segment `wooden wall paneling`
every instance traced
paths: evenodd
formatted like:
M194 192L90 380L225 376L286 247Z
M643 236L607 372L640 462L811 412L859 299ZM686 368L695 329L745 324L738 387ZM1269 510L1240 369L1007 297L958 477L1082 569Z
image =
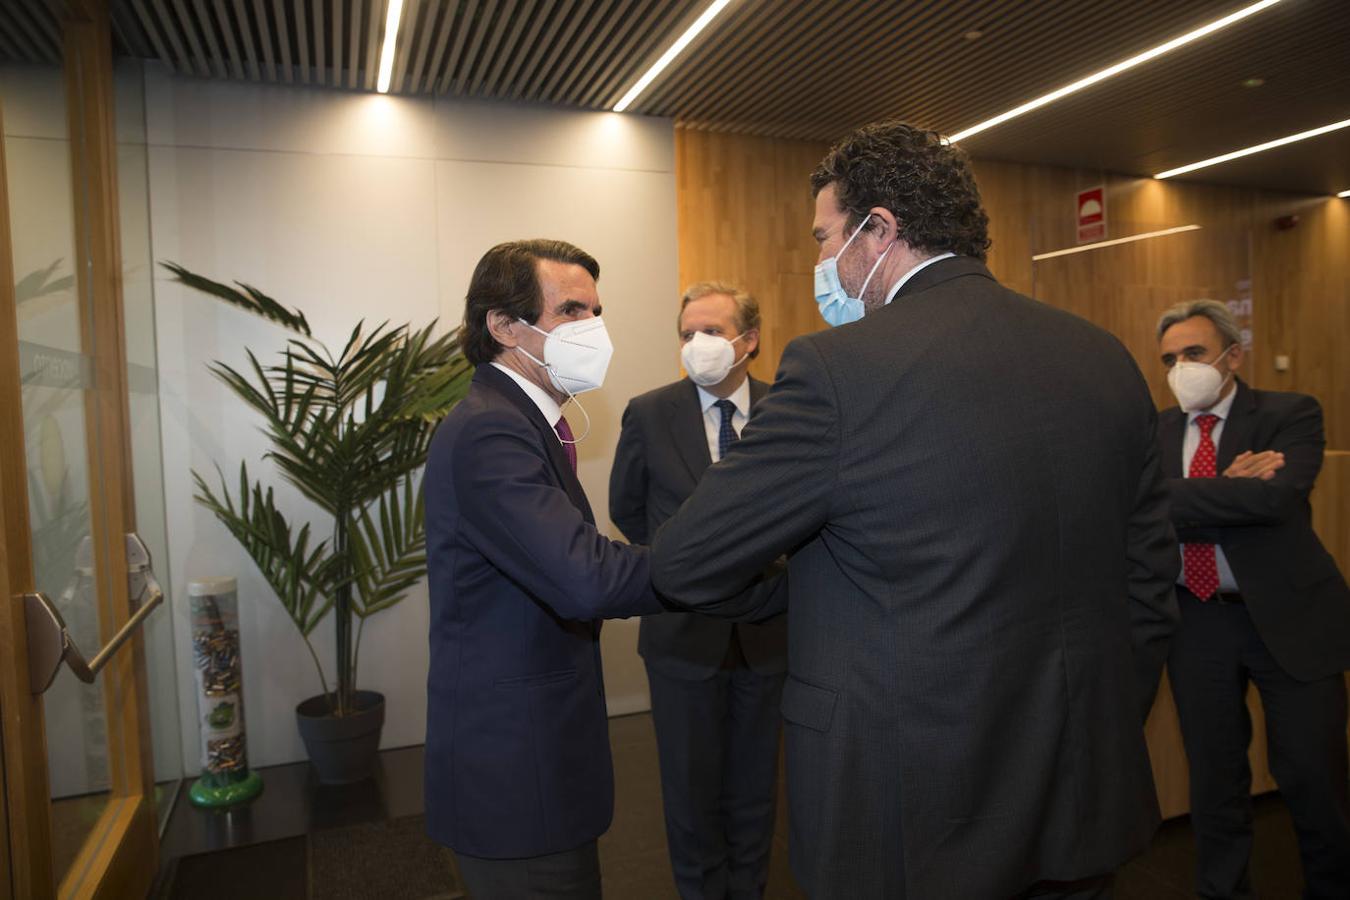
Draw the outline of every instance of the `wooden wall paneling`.
M783 347L794 337L822 327L813 299L813 274L818 250L810 233L814 209L808 175L828 149L825 145L680 129L675 130L680 290L697 281L720 279L741 285L760 301L763 320L760 355L750 366L754 376L772 382ZM673 336L678 297L671 298ZM672 360L672 378L679 372Z

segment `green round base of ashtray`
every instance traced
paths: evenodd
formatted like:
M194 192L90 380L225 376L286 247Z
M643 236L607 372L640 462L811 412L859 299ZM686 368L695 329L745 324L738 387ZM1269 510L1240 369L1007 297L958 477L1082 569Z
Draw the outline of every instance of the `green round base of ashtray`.
M218 808L236 805L250 800L260 794L263 788L263 781L258 773L250 771L244 776L236 780L223 780L219 776L205 775L194 781L189 790L189 798L195 807Z

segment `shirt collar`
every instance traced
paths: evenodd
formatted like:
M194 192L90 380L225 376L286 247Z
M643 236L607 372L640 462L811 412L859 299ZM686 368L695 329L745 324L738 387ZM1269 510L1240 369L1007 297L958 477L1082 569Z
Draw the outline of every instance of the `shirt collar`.
M514 370L494 361L490 364L511 378L537 406L550 426L555 427L562 416L562 411L558 403L543 389Z
M1208 410L1199 410L1188 413L1188 425L1194 422L1199 416L1208 414L1217 416L1222 422L1227 420L1238 392L1236 386L1225 397Z
M749 378L747 375L740 385L728 398L735 406L737 411L748 419L749 414L750 398ZM697 386L702 412L706 414L709 409L720 399L701 386Z
M952 252L947 252L922 261L903 275L899 279L886 296L885 304L889 304L902 287L915 275L926 267L941 260L954 257L956 254Z

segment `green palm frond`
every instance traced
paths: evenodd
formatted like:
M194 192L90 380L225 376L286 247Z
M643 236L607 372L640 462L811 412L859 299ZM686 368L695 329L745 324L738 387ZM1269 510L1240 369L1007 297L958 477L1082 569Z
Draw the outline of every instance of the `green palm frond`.
M174 273L176 280L192 288L214 296L275 322L308 337L311 333L306 317L298 310L288 310L271 298L247 284L236 282L240 290L195 274L173 262L161 262L163 267Z
M310 526L306 524L293 534L290 523L276 506L272 489L263 490L261 482L250 483L245 462L240 464L237 507L221 472L219 497L198 472L192 472L197 488L195 499L214 513L241 545L253 560L299 630L307 638L331 608L332 600L327 597L329 560L326 540L310 548Z
M455 331L437 335L435 322L416 330L404 325L356 323L338 354L311 336L305 318L245 284L242 292L167 263L181 282L286 325L302 335L288 340L276 363L264 365L251 350L243 367L216 361L209 370L258 416L270 446L265 455L283 479L332 518L333 536L309 550L307 526L295 535L262 483L250 485L242 468L237 509L223 482L219 497L198 477L198 500L213 511L258 564L306 637L332 608L337 636L337 706L339 714L351 707L360 635L352 636L352 619L361 621L398 603L426 573L425 515L418 481L436 425L467 392L472 373Z

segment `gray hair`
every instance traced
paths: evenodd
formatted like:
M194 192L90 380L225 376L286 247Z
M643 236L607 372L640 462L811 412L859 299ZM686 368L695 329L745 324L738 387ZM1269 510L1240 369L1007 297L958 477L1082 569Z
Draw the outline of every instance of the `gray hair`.
M712 295L726 295L731 297L735 306L734 322L739 332L743 334L748 331L759 330L761 326L761 316L758 302L745 290L730 283L718 281L703 281L689 286L682 296L679 316L677 318L678 329L683 312L689 303ZM758 346L755 351L750 354L752 358L758 355Z
M1168 308L1160 317L1157 328L1157 338L1161 339L1164 333L1175 324L1196 317L1204 317L1212 322L1225 342L1224 348L1241 342L1241 332L1233 315L1225 304L1211 299L1198 299L1178 303Z

